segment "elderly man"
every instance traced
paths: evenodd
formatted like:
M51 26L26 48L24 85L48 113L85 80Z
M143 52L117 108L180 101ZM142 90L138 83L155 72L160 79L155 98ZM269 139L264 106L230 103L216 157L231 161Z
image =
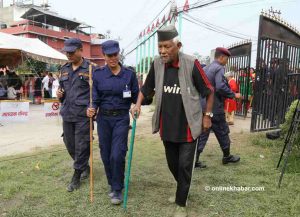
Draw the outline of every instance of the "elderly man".
M153 96L155 89L155 94L156 106L152 121L152 127L153 133L160 131L160 135L164 145L168 166L177 183L176 197L168 200L177 203L176 211L173 216L183 217L187 216L186 206L192 175L193 167L197 144L196 140L202 131L208 129L211 125L210 117L213 103L213 89L199 63L194 57L184 54L179 51L182 45L177 38L178 33L174 26L168 26L158 30L158 47L160 57L156 58L152 64L145 83L140 92L135 107L131 110L132 114L137 113L139 116L142 101ZM207 98L207 106L205 111L202 111L200 106L200 95Z
M207 131L203 132L199 138L198 147L197 158L196 156L197 161L194 167L203 168L207 167L199 159L201 153L202 153L205 146L208 140L210 131L212 129L216 136L223 153L222 164L234 163L238 162L241 158L239 156L235 156L230 154L230 147L229 128L225 118L224 107L224 102L225 98L240 98L240 94L232 91L229 86L224 76L225 68L224 66L227 64L229 56L231 55L229 51L225 48L217 47L215 54L215 60L209 65L204 68L204 70L211 84L214 86L215 90L212 121L212 127ZM205 98L201 99L202 109L205 109L207 105Z

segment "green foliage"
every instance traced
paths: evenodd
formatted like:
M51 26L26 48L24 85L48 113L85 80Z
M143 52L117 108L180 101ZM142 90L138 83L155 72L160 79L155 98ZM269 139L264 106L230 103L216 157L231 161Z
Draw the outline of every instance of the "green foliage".
M295 112L298 100L295 100L291 105L289 109L285 115L285 122L279 127L282 129L282 133L284 136L284 138L287 134L289 130L290 126L292 122L294 112ZM300 127L297 132L297 134L295 143L298 148L300 148Z
M256 133L256 135L251 138L251 143L256 146L267 147L282 147L283 143L283 140L271 140L267 138L266 139L266 134L265 132L263 133Z
M34 60L33 59L29 59L26 61L27 67L28 67L35 73L40 72L44 72L46 70L47 64L43 62Z
M44 72L47 68L47 63L42 62L40 61L34 60L29 58L20 65L17 69L18 74L24 74L33 73ZM54 64L53 68L55 66Z

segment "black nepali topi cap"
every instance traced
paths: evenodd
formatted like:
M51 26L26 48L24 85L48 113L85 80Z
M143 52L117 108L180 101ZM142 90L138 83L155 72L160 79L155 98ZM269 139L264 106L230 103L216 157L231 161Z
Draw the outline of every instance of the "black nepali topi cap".
M217 47L216 50L217 51L229 57L230 55L231 57L231 55L230 51L226 48L222 47Z
M157 31L158 39L159 42L164 41L172 40L173 39L177 36L178 36L178 33L175 27L176 26L170 25L169 26L163 27Z

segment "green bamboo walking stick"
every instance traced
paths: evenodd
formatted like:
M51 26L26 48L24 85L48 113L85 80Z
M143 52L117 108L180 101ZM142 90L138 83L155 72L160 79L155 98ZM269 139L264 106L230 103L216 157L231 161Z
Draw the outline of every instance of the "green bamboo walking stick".
M129 154L127 162L127 169L125 181L125 187L124 198L123 207L126 211L127 207L127 202L128 196L129 184L130 178L131 166L133 151L134 146L134 142L136 126L136 122L137 114L135 114L134 117L133 122L131 135L130 144Z

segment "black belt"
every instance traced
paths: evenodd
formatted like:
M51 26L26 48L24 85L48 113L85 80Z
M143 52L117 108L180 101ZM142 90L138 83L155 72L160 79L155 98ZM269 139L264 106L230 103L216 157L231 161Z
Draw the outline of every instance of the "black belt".
M127 114L130 112L127 110L122 109L118 109L110 110L102 109L101 108L100 113L106 116L117 116Z

